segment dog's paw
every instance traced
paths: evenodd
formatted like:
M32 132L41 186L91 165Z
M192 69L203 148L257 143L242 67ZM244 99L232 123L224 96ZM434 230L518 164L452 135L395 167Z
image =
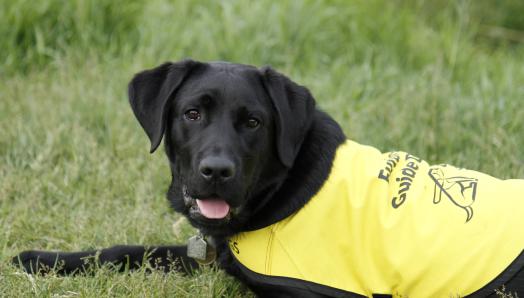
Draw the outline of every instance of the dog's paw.
M56 268L58 264L58 254L56 253L37 251L24 251L12 259L12 264L24 270L28 273L33 274L45 274Z

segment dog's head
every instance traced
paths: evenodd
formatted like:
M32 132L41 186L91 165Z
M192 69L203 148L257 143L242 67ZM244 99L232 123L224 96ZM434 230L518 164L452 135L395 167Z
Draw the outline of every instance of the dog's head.
M268 67L260 69L251 66L221 62L205 63L187 60L174 63L165 63L153 69L138 73L129 84L129 100L135 115L151 141L151 152L155 151L163 137L172 172L172 181L168 196L174 209L185 214L193 225L209 234L227 234L248 220L278 187L293 164L312 120L315 107L314 100L308 90Z

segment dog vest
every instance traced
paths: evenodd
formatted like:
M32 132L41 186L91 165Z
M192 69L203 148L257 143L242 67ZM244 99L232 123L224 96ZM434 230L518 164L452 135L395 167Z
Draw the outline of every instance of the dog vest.
M348 141L338 148L329 178L315 196L302 208L286 219L261 229L237 234L229 239L229 248L242 269L252 278L270 284L297 287L332 296L370 296L380 294L408 297L457 297L476 293L516 264L524 262L522 254L524 247L524 180L500 180L479 172L443 165L431 166L416 156L403 152L381 153L374 148Z

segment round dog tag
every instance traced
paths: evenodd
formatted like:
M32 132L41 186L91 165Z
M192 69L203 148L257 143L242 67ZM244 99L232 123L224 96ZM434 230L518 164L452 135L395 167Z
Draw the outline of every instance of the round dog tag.
M217 255L216 253L216 249L211 245L208 244L206 254L206 258L203 260L199 259L195 259L195 261L201 265L209 265L213 263L216 259Z

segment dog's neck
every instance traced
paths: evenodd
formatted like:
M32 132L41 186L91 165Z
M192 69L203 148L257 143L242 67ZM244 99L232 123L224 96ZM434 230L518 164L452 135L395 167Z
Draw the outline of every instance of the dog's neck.
M321 111L317 111L310 129L295 160L293 167L287 172L285 177L278 187L272 191L265 192L261 197L257 197L256 202L264 202L264 204L250 216L249 220L242 228L243 231L255 230L268 226L284 219L304 206L318 191L329 176L334 158L338 147L345 142L346 138L340 126L329 116Z

